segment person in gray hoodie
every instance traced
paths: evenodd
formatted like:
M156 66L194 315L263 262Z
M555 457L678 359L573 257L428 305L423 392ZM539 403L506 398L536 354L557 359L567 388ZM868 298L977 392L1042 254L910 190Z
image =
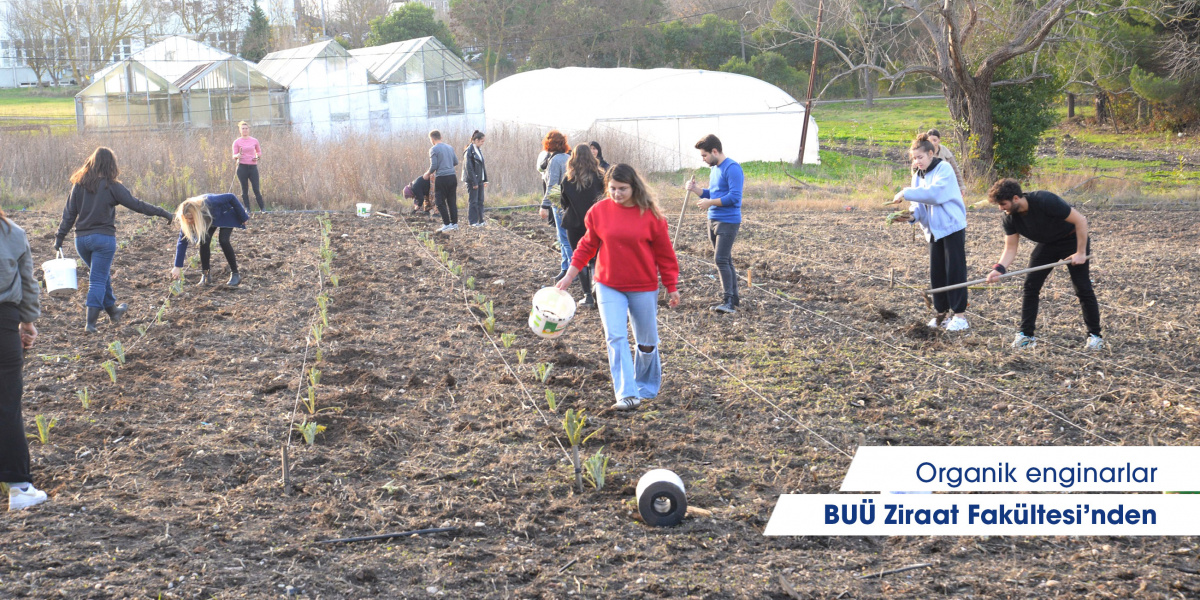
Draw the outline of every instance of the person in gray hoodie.
M451 145L442 142L442 134L437 130L432 130L429 134L431 145L429 152L430 162L430 167L424 177L433 184L436 205L443 220L443 226L436 231L443 233L458 229L457 199L456 195L458 182L455 167L460 163Z
M929 256L931 287L936 288L965 282L967 273L965 250L966 209L956 174L951 164L935 156L936 151L927 134L920 134L911 146L910 152L914 165L912 185L895 194L891 204L899 204L906 201L910 203L911 217L902 219L920 226L929 245ZM933 301L937 316L929 323L930 327L942 327L949 331L965 331L969 326L963 314L966 310L968 295L966 287L934 294Z
M79 256L89 267L89 287L86 300L87 318L85 330L90 333L96 333L96 322L100 312L105 310L113 323L118 323L128 308L126 304L116 305L110 274L116 250L115 207L119 205L148 216L158 216L170 223L173 217L168 211L141 201L131 195L118 179L119 171L114 153L108 148L100 147L86 159L82 167L71 176L72 188L63 211L55 242L55 251L60 250L67 234L74 228L76 234L75 245Z
M22 371L25 351L32 347L38 334L34 323L40 315L39 284L34 278L31 252L26 233L14 223L0 209L0 482L7 484L9 496L9 510L18 510L39 504L47 499L47 494L32 485L30 457L23 422L21 406L23 391Z

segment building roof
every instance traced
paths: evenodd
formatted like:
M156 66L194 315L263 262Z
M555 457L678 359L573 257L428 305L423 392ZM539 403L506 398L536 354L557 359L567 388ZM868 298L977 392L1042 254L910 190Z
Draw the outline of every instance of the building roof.
M104 67L93 76L93 83L78 93L82 96L144 91L132 77L137 76L149 82L151 87L173 93L194 88L224 89L229 88L262 88L281 89L282 85L264 74L252 63L220 50L182 36L172 36L132 54L129 58ZM169 82L165 87L160 82Z
M374 77L367 66L356 58L336 41L328 40L304 46L268 53L257 65L260 70L269 77L285 86L291 86L297 77L301 75L313 61L325 59L344 59L346 68L359 68L365 70L370 81L375 82Z
M377 81L388 83L401 83L440 80L457 80L480 79L482 78L458 56L434 37L430 36L383 45L350 50L350 54L365 64Z

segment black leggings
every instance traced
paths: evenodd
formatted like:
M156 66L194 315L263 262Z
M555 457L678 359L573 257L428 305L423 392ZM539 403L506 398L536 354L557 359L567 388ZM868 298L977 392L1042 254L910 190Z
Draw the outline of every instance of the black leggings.
M1091 283L1089 261L1081 265L1067 265L1068 272L1082 311L1088 334L1101 335L1101 330L1098 302ZM1029 336L1033 336L1039 309L1040 291L1053 269L1048 269L1027 274L1023 286L1023 299L1021 319L1021 332ZM1053 243L1038 243L1031 253L1029 268L1053 263L1073 255L1077 250L1077 238L1072 235ZM1086 247L1090 255L1090 238Z
M0 304L0 482L11 483L32 482L30 475L30 460L24 427L21 407L23 387L22 370L24 357L19 330L19 312L15 304Z
M930 276L932 288L937 288L966 282L967 272L965 249L965 228L937 240L929 242L930 260ZM934 309L940 314L952 310L956 313L965 312L968 302L968 291L964 288L933 294Z
M264 209L264 204L260 189L260 183L258 166L251 164L239 164L237 170L237 176L241 185L242 191L242 202L249 212L251 206L248 200L248 184L252 185L255 197L261 213Z
M230 239L232 228L228 227L219 227L218 242L224 255L228 262L232 273L237 273L238 269L235 254ZM211 248L210 246L213 233L217 231L218 227L210 227L199 243L199 251L202 269L206 271L210 270L211 258Z

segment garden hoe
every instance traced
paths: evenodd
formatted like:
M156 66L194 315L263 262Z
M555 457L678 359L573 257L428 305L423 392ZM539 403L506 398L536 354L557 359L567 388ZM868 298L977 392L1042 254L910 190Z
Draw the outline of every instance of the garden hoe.
M938 288L925 290L922 292L925 305L933 311L932 296L934 294L981 284L987 282L987 278L983 278ZM1065 259L1054 263L1008 272L999 276L996 280L1009 278L1018 275L1025 275L1033 272L1051 269L1058 266L1067 265L1071 264L1071 259ZM1094 257L1088 254L1087 259L1090 260ZM940 325L940 314L939 319L938 325Z
M691 191L689 185L685 195L678 220L675 232L672 238L672 246L676 246L678 237L682 226L684 216L690 195ZM689 184L696 181L694 175L689 179Z

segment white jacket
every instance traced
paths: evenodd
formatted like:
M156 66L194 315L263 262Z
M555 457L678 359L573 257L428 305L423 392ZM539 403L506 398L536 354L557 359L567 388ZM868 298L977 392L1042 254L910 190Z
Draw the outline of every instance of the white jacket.
M913 174L911 187L903 189L904 198L909 201L915 223L921 227L927 241L936 241L967 227L965 206L954 169L948 161L940 160L938 164L923 177L916 173Z

